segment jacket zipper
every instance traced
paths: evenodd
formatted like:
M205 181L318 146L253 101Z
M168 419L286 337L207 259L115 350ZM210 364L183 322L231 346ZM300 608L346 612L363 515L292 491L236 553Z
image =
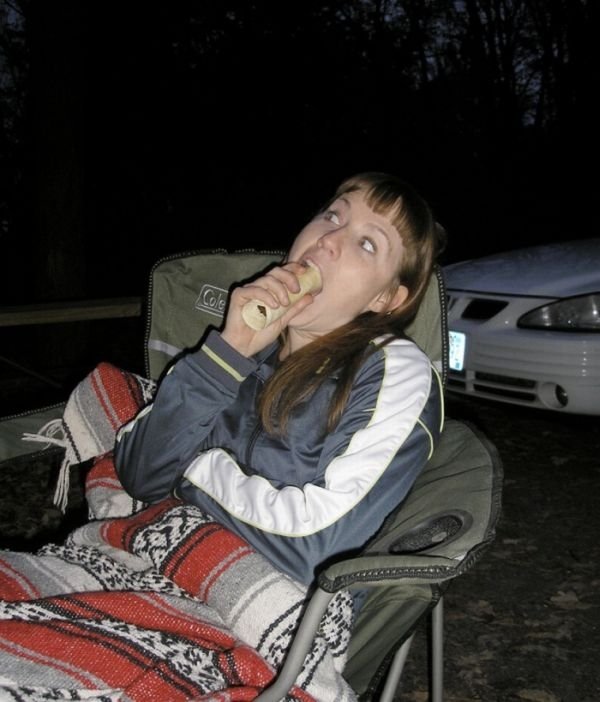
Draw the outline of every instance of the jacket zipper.
M444 276L442 268L436 264L434 271L438 282L439 300L441 313L442 349L442 386L446 386L449 368L449 331L447 303L447 296Z

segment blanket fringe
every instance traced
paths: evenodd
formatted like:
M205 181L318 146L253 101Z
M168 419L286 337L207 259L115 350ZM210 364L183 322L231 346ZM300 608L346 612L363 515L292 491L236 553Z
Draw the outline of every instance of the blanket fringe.
M68 496L70 484L70 468L72 464L76 462L73 448L66 435L63 418L58 418L50 421L43 425L37 433L24 433L21 440L36 442L45 444L42 450L49 448L52 445L58 446L65 449L65 455L61 463L53 500L53 504L59 508L64 514L68 503Z

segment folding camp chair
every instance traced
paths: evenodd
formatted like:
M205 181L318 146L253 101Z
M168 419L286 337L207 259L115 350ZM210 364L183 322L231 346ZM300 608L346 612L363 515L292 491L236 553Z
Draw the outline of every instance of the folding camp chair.
M362 605L353 629L345 675L361 700L392 700L415 629L426 613L433 613L433 700L442 700L442 659L443 593L449 581L469 569L493 539L500 506L501 464L493 447L470 426L447 419L440 443L413 489L360 556L333 564L322 572L284 666L274 685L259 696L258 700L281 700L294 682L322 616L334 593L341 589L360 590ZM161 259L151 270L147 304L145 344L146 376L158 380L172 361L181 353L195 346L209 327L220 326L232 283L247 279L281 259L282 252L234 251L194 251ZM436 268L419 313L407 332L429 356L445 381L447 372L448 338L442 270Z

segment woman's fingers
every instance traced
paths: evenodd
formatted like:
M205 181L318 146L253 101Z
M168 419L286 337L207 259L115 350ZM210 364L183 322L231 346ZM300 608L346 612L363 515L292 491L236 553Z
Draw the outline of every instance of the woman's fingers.
M262 278L255 282L255 285L259 285L264 284L265 289L272 294L277 303L275 306L281 305L286 306L290 304L289 294L299 292L300 286L297 275L291 267L297 267L303 269L297 264L287 264L288 268L278 267L273 269Z
M290 304L290 293L298 293L300 289L300 284L298 280L298 274L304 270L300 264L289 263L284 267L274 268L265 275L249 284L237 289L240 294L240 300L260 299L274 309L282 305L286 307Z
M231 294L228 311L221 332L222 338L244 355L250 356L259 351L277 338L292 317L306 305L310 304L312 298L303 302L297 311L298 301L290 307L290 295L298 293L301 288L297 275L306 269L299 264L289 263L282 267L274 268L265 275L248 284L235 288ZM249 327L243 317L244 306L249 302L258 300L273 310L285 309L286 318L280 318L263 328Z

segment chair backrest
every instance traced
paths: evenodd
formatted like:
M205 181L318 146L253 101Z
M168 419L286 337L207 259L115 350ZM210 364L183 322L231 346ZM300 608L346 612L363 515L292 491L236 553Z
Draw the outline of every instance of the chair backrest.
M284 254L280 251L241 250L230 253L224 250L179 253L159 260L151 269L146 312L146 334L145 345L146 373L149 378L157 379L171 360L184 350L195 346L208 328L220 326L232 286L253 277L281 260ZM445 310L445 293L441 269L436 267L418 315L406 331L430 357L442 374L444 381L447 373L448 339Z
M209 327L220 327L230 291L234 284L249 279L282 259L284 252L247 250L230 253L225 250L206 250L176 254L161 259L155 263L150 273L146 315L146 331L145 346L146 376L157 380L168 364L182 351L195 347Z

